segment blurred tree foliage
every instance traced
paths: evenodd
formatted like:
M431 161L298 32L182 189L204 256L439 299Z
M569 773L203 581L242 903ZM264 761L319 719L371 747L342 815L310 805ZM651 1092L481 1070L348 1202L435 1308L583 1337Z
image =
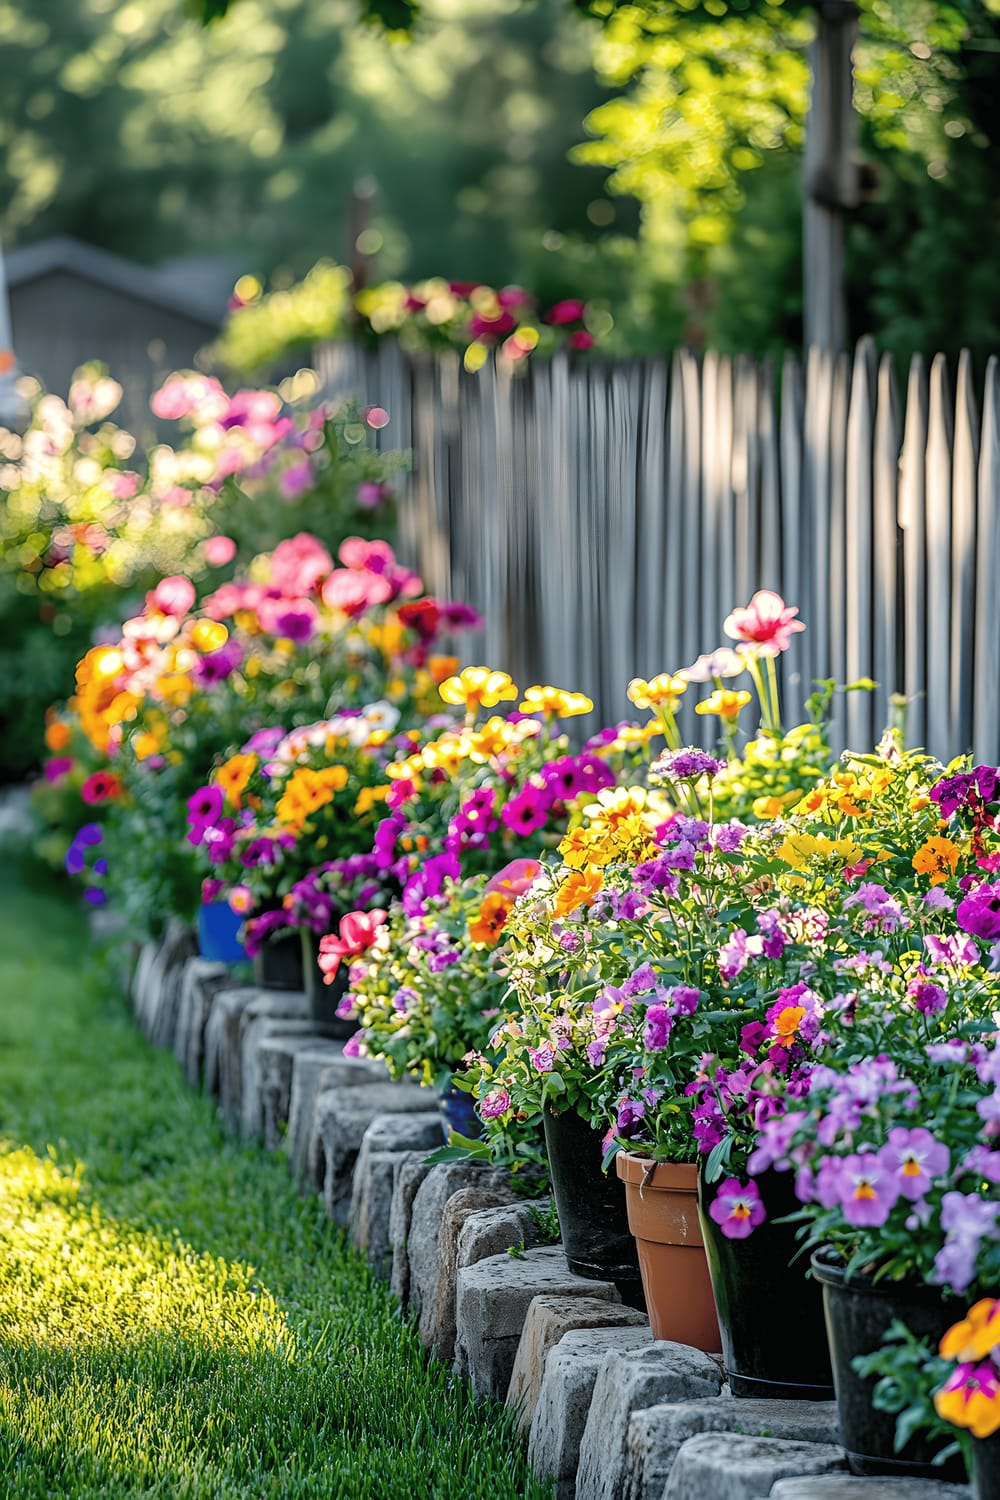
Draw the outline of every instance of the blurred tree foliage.
M568 171L566 154L579 138L582 118L609 95L593 74L592 29L561 0L522 7L517 0L425 0L421 33L400 46L359 25L353 0L249 0L205 30L174 0L0 0L0 70L5 81L0 112L0 229L7 244L66 232L149 263L188 253L227 255L236 271L270 272L282 264L299 274L323 255L344 259L348 199L355 180L370 173L379 189L368 243L379 252L379 274L470 276L502 283L517 275L517 236L541 237L545 230L595 237L587 206L602 195L603 171Z
M571 292L613 305L624 347L663 347L678 339L736 349L772 349L800 338L801 146L809 93L808 47L816 9L806 0L208 0L0 0L0 63L6 83L0 114L0 227L8 239L68 231L148 261L187 251L229 253L235 270L298 275L321 256L345 257L346 201L352 182L369 173L380 189L363 241L377 277L441 275L530 285L546 301ZM871 331L901 355L915 348L993 352L1000 332L1000 289L980 248L995 237L1000 187L1000 0L860 0L862 38L856 54L855 95L870 186L850 225L848 261L853 332Z

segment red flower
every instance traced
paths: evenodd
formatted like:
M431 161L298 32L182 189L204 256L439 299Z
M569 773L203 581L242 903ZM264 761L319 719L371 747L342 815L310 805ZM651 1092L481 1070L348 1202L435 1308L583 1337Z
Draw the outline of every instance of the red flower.
M81 788L81 796L83 801L89 805L93 805L116 798L121 792L121 782L115 774L109 771L97 771L87 778Z
M369 912L357 911L349 913L342 918L339 925L339 935L327 934L320 939L319 952L319 965L324 974L324 983L332 983L342 960L356 957L372 946L379 930L387 920L387 912L382 909L375 909Z

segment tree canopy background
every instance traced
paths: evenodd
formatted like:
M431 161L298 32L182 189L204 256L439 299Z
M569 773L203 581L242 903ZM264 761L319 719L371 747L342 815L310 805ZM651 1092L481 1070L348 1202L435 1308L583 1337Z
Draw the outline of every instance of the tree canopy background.
M798 0L421 0L240 0L206 28L191 11L223 12L223 0L0 0L0 66L6 83L0 108L0 227L6 246L62 231L152 264L181 257L217 257L233 277L245 270L287 282L322 256L345 257L348 198L359 177L378 184L366 240L377 277L433 275L527 284L546 299L575 293L601 297L614 308L622 348L666 348L681 339L735 349L775 348L800 338L801 145L808 100L812 6ZM854 89L870 189L851 222L848 250L853 333L872 331L887 348L991 352L1000 344L1000 293L983 250L995 238L1000 197L1000 0L864 0ZM363 25L362 8L382 25Z

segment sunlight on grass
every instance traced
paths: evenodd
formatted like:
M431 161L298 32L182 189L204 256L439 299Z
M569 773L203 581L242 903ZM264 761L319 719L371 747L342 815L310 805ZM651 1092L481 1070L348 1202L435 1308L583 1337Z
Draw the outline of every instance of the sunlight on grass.
M0 1317L3 1342L81 1350L85 1346L146 1341L151 1334L168 1334L181 1341L194 1340L202 1347L228 1346L233 1352L292 1354L295 1342L272 1296L255 1281L253 1267L195 1252L178 1237L173 1242L105 1217L98 1206L81 1201L82 1167L67 1171L27 1149L0 1151Z

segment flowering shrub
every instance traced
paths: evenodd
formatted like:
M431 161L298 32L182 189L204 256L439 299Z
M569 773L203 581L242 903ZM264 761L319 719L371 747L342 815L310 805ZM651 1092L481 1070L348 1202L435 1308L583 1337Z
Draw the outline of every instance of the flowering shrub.
M391 736L399 721L399 710L387 702L375 702L285 733L279 728L263 728L212 772L209 782L187 799L188 841L202 851L209 876L202 893L213 900L225 895L233 909L247 917L247 947L253 954L265 936L284 926L304 927L325 934L335 915L334 890L345 900L351 881L358 882L353 899L373 903L386 892L370 850L386 792L384 765L401 750Z
M497 961L493 924L481 914L491 895L498 893L502 904L511 904L516 894L528 888L541 869L537 861L522 858L490 878L482 874L462 883L447 881L441 893L410 914L397 902L371 944L350 965L350 990L341 1005L341 1014L358 1017L362 1031L347 1045L356 1053L382 1058L395 1078L410 1072L423 1083L443 1085L463 1063L470 1050L485 1044L508 983ZM322 947L330 953L336 940L324 939Z
M353 295L353 308L362 333L372 340L392 335L408 353L454 348L463 352L466 369L481 369L492 347L515 364L536 352L550 353L561 345L581 353L593 347L602 322L580 298L565 298L544 309L529 291L514 285L496 289L483 284L431 278L409 286L395 280L359 290ZM343 334L350 301L347 270L322 261L295 287L266 293L254 278L242 277L215 352L227 368L241 375L267 369L290 354Z
M185 840L185 805L206 782L213 763L247 738L247 730L330 717L331 705L342 711L384 699L393 713L415 720L443 707L434 678L446 676L455 660L433 656L438 635L477 623L474 611L426 598L419 577L398 564L388 543L349 539L340 547L340 567L316 538L303 533L255 561L248 576L223 585L195 610L193 586L183 576L162 581L148 597L143 613L126 622L118 642L90 650L78 666L76 695L69 707L93 748L107 756L129 797L128 814L114 825L126 846L133 842L138 821L144 829L140 859L150 861L143 878L136 871L136 855L112 862L123 880L122 903L141 925L150 923L161 903L150 896L150 882L163 895L163 880L170 879L174 899L162 907L185 914L196 904L195 850ZM409 624L414 608L419 625Z

